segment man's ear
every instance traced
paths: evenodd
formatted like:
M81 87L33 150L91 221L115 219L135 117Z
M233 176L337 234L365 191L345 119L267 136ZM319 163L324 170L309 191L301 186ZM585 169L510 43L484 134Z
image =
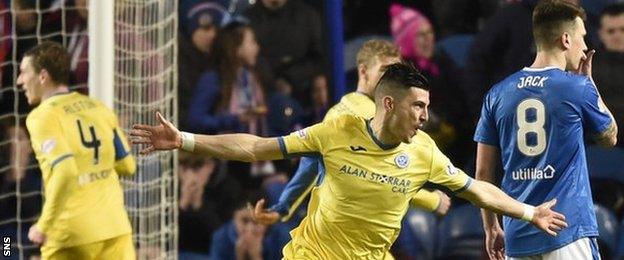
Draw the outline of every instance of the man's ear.
M367 70L367 66L364 64L360 64L357 66L358 74L358 78L362 79L367 82L369 80L366 72Z
M38 75L38 78L40 82L40 84L42 84L47 80L49 80L49 74L46 69L41 69L41 70Z
M562 45L565 50L567 50L571 48L571 37L570 33L566 32L565 32L561 35L560 40Z
M394 100L392 96L386 95L384 97L383 95L382 101L383 107L386 111L390 111L394 109Z

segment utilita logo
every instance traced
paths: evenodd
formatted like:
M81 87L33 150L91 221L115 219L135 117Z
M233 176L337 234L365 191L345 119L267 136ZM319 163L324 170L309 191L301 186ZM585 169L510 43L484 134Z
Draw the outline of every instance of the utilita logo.
M546 167L542 169L538 168L525 168L516 170L512 172L512 176L513 180L536 180L549 179L553 178L556 171L551 165L547 165Z

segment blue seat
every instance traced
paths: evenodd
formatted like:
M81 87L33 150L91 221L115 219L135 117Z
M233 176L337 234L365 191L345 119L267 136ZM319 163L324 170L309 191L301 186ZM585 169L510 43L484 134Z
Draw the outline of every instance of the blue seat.
M436 255L440 258L445 259L481 259L485 256L484 241L485 236L479 209L471 204L465 204L451 209L445 218L443 218L438 228Z
M459 68L465 68L468 52L474 39L474 35L470 34L460 34L447 37L439 41L438 41L436 45L438 49L437 51L444 51L453 61Z
M392 248L392 253L400 259L432 259L434 254L437 219L434 213L424 211L420 209L409 209L402 221L402 228L400 233Z
M611 210L600 205L594 205L594 206L599 233L598 241L600 246L601 255L603 256L603 259L611 259L610 255L613 256L617 246L618 223L615 214Z

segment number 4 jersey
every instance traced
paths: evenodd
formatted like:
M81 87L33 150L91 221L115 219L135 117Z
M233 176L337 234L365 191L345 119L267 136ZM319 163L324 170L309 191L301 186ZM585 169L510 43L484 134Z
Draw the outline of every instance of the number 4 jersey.
M510 76L493 87L484 98L481 114L474 138L476 142L495 146L500 149L504 175L501 185L504 191L517 200L534 205L538 205L553 198L558 198L554 210L564 214L569 227L554 237L540 231L528 223L507 217L503 218L507 256L518 257L532 255L554 250L580 238L598 235L596 222L588 177L583 136L584 128L597 132L602 132L610 125L611 119L607 112L599 107L596 87L588 77L566 72L554 67L540 69L526 68Z
M43 174L45 202L37 225L49 237L45 246L62 248L95 242L131 233L131 227L124 206L123 193L117 174L133 174L136 169L134 159L128 152L129 148L122 129L118 126L117 118L114 113L99 102L77 93L68 93L53 96L45 100L28 115L27 125L31 138L31 143Z

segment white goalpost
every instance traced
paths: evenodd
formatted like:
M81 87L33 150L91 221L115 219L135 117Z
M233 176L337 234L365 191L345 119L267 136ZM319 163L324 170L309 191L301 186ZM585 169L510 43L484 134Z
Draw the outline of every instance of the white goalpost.
M88 56L89 58L89 72L95 72L88 75L89 96L97 98L110 108L113 108L114 92L114 78L115 43L113 35L115 35L114 26L115 1L89 1L89 15L88 20L89 50Z

